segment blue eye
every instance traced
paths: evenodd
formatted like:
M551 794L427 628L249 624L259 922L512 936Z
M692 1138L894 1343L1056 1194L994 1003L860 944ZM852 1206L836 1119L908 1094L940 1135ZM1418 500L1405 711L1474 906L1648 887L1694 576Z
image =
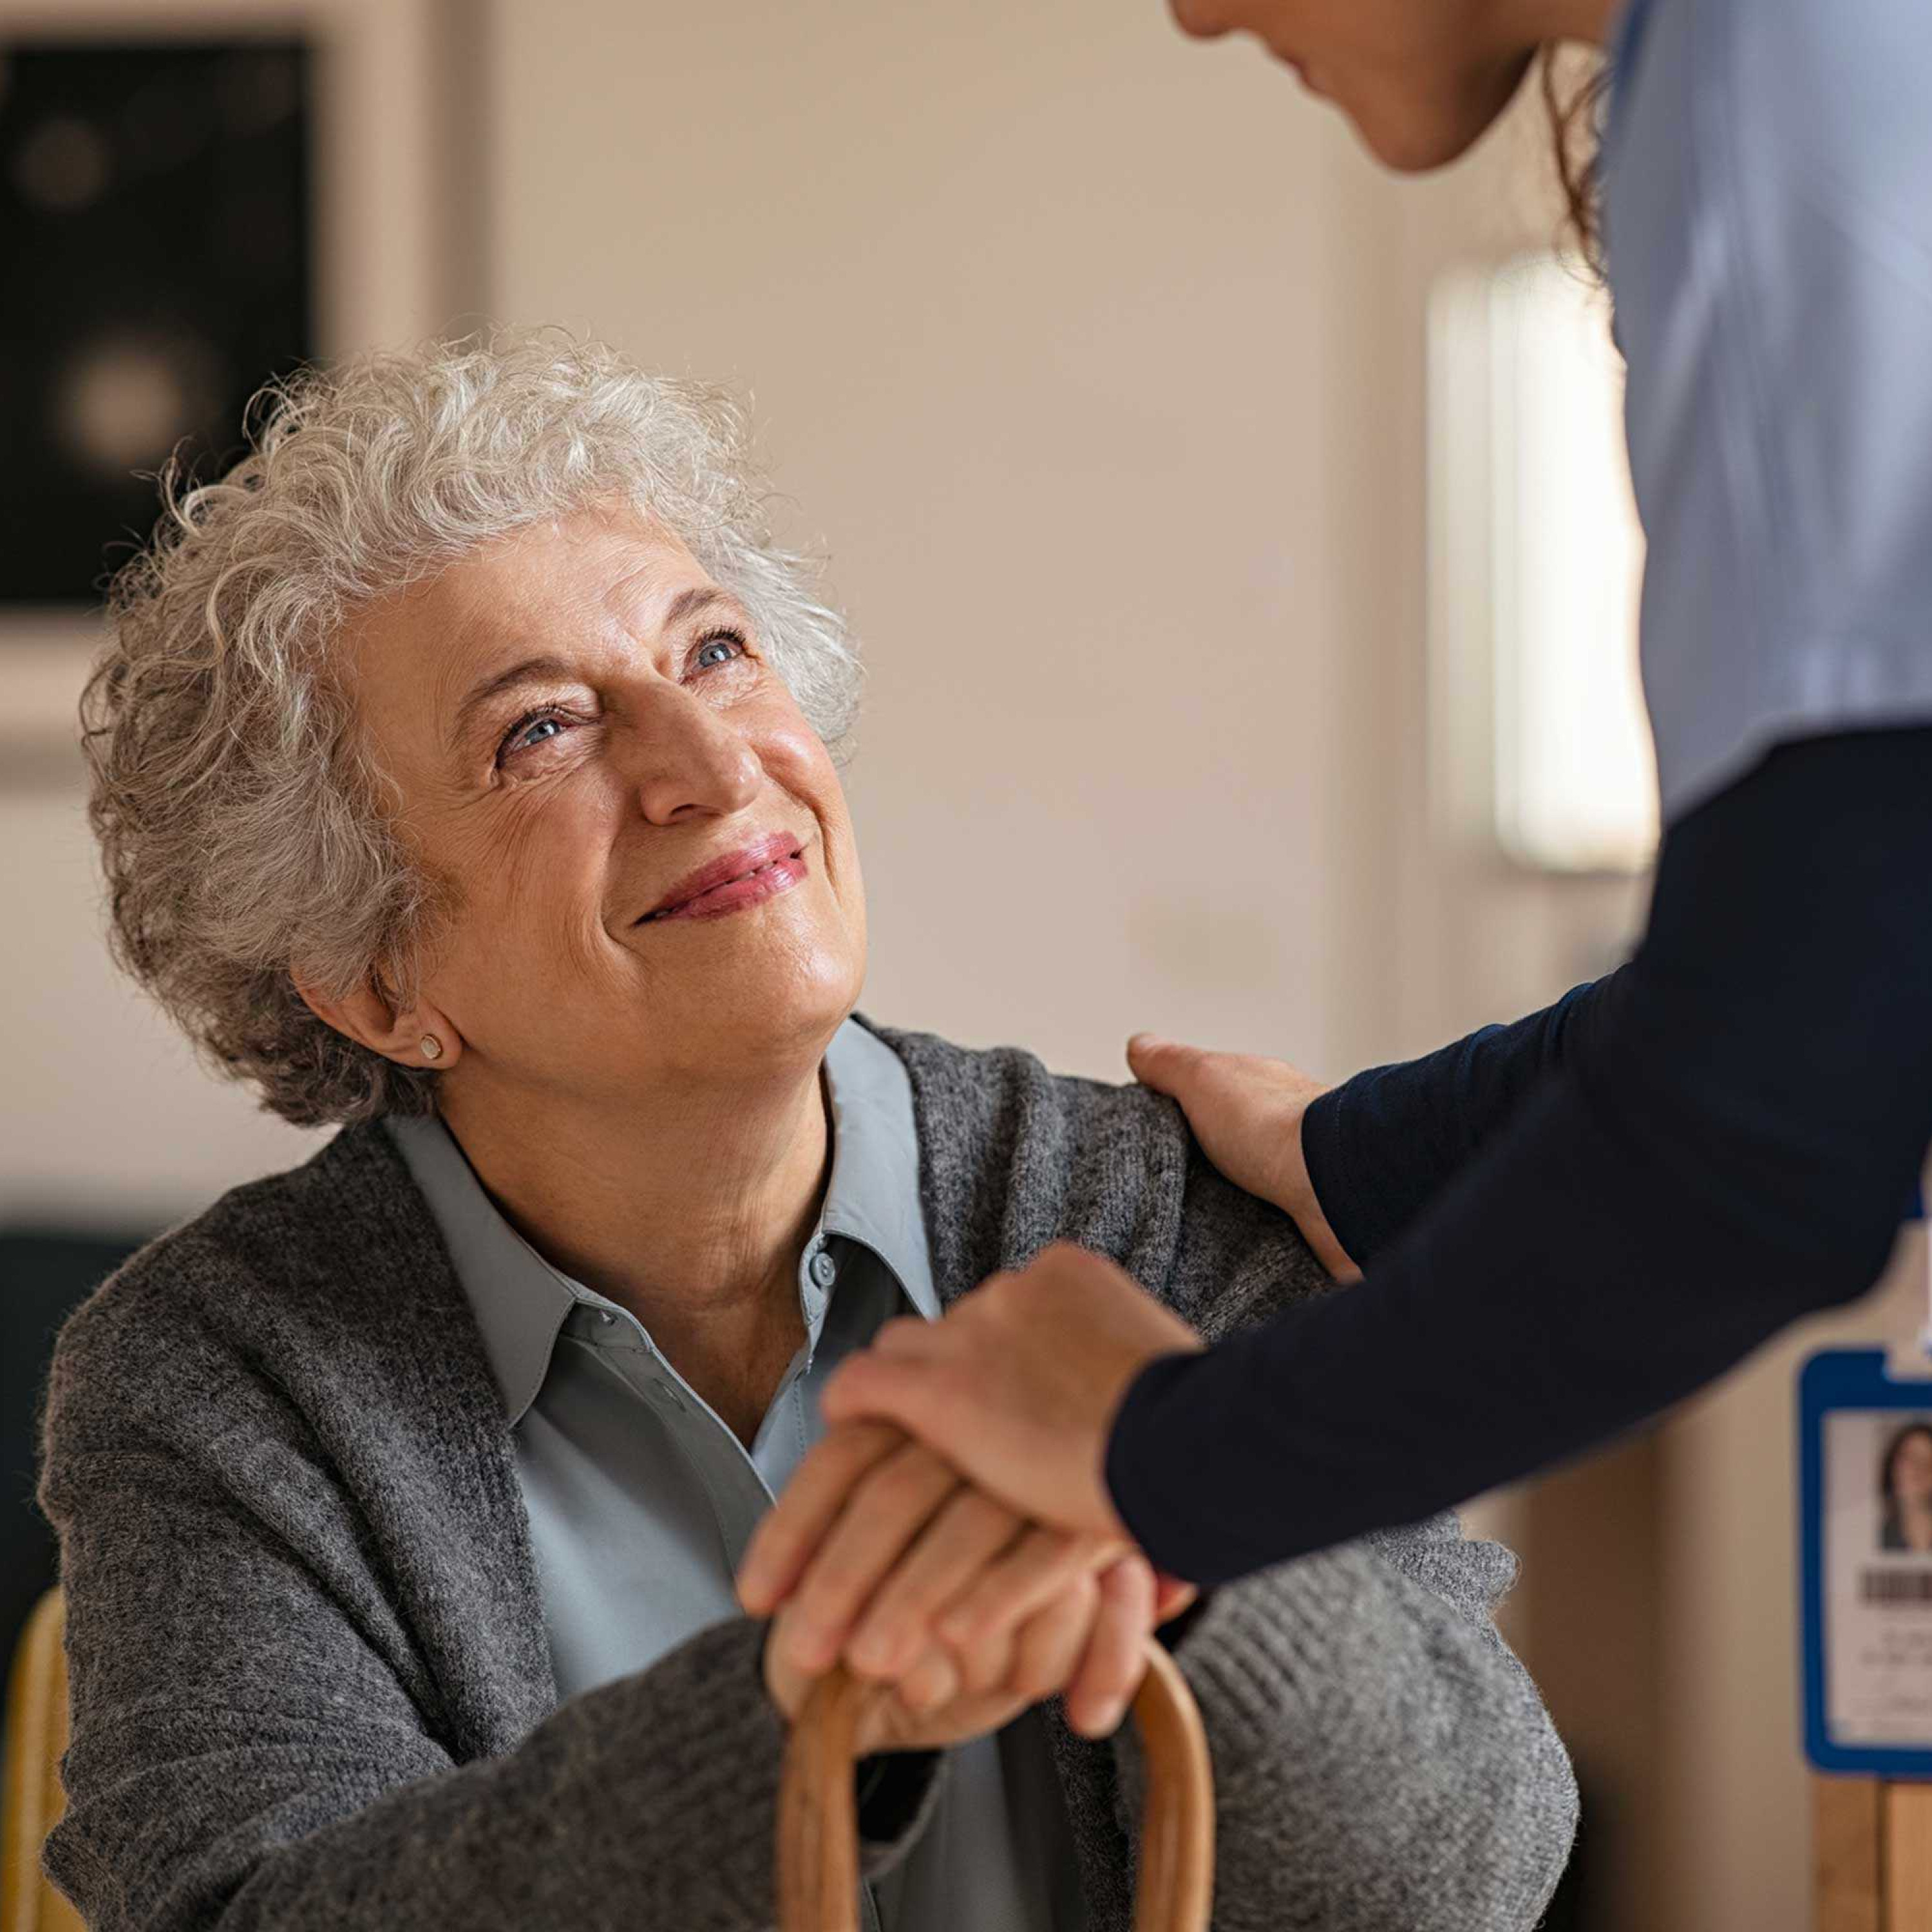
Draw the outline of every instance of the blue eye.
M712 669L744 655L746 644L742 635L735 631L723 630L709 635L700 646L694 661L699 668Z
M512 727L500 744L496 760L500 767L508 758L531 746L548 741L551 736L560 735L565 728L565 720L553 709L527 714ZM536 736L539 726L554 727L554 731Z

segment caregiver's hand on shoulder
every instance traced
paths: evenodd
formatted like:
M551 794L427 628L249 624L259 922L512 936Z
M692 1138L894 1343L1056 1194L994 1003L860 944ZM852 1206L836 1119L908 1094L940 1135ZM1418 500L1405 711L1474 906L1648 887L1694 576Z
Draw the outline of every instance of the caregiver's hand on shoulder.
M1301 1126L1306 1109L1328 1087L1282 1060L1202 1049L1140 1033L1129 1041L1126 1058L1137 1081L1179 1102L1196 1138L1216 1168L1237 1186L1279 1207L1292 1217L1321 1263L1337 1281L1358 1280L1360 1272L1332 1230L1310 1183L1303 1150Z
M777 1611L765 1647L766 1679L776 1702L793 1718L813 1678L839 1660L874 1687L860 1713L860 1754L947 1745L999 1728L1041 1698L1064 1692L1070 1724L1083 1734L1100 1737L1115 1729L1143 1674L1146 1640L1165 1606L1145 1560L1117 1544L1040 1528L964 1483L945 1460L890 1425L858 1423L833 1430L806 1460L754 1538L740 1573L740 1600L753 1615Z

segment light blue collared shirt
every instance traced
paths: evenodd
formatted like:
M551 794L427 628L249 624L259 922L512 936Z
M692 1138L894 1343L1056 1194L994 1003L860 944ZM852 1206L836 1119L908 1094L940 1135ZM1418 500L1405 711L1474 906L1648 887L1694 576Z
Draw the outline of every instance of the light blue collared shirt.
M559 1694L563 1699L649 1666L702 1628L738 1615L733 1578L754 1527L823 1430L818 1396L832 1369L908 1306L932 1320L940 1314L918 1190L919 1149L909 1080L896 1054L865 1028L848 1022L835 1037L824 1064L834 1156L822 1214L800 1260L798 1287L807 1340L780 1383L749 1452L664 1357L634 1316L551 1265L502 1216L440 1119L392 1119L386 1124L434 1213L472 1306L514 1435ZM1086 1922L1064 1802L1039 1715L1030 1712L998 1734L951 1750L946 1788L919 1843L865 1901L874 1932L1078 1932Z
M1617 37L1604 166L1606 230L1618 338L1629 367L1626 416L1632 469L1649 549L1642 616L1643 675L1667 823L1737 778L1778 740L1863 728L1932 722L1932 0L1627 0Z

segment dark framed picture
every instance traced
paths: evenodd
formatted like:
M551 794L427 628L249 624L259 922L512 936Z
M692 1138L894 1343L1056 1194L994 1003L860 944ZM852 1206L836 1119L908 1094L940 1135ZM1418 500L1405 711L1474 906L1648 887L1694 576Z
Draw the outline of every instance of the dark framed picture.
M156 514L155 472L171 460L196 479L217 474L240 448L245 406L260 385L314 354L310 49L298 38L0 40L0 284L4 290L6 380L1 386L0 605L87 605L98 601L104 576L146 538Z
M0 790L70 784L78 774L75 703L100 636L100 585L153 529L160 502L153 474L172 453L196 476L217 474L242 445L244 408L260 385L304 356L329 358L480 320L488 296L480 193L488 170L471 0L10 0L0 14Z

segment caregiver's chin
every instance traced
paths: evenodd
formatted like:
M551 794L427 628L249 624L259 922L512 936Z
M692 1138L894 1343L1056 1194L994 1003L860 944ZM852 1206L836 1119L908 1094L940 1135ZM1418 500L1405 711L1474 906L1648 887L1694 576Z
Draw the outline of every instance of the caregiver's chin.
M634 1310L649 1304L654 1331L725 1397L724 1416L747 1439L802 1335L793 1272L828 1155L818 1071L828 1042L857 1000L866 961L863 887L841 784L824 745L768 660L752 619L674 535L616 501L530 526L374 607L353 627L345 676L373 759L398 795L398 820L440 898L434 938L406 998L367 984L338 999L303 986L310 1007L351 1037L402 1065L439 1069L438 1109L504 1206L578 1277ZM729 1174L694 1171L694 1148L732 1149Z
M1601 44L1607 36L1618 0L1170 0L1175 20L1186 33L1208 39L1240 31L1253 34L1274 56L1298 71L1310 88L1340 107L1379 160L1400 172L1422 172L1453 162L1472 147L1503 112L1540 50L1564 40Z

